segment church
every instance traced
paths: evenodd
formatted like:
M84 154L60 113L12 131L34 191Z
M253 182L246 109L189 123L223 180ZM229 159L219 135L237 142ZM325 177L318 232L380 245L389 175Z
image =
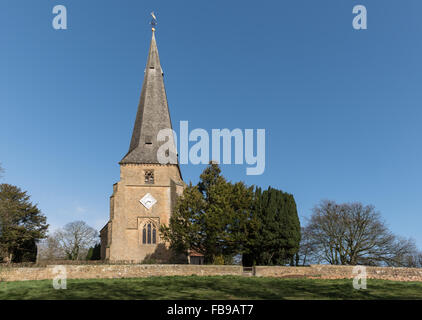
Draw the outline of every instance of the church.
M101 259L111 261L125 261L142 262L145 258L155 254L159 250L163 250L169 246L162 242L159 235L159 228L161 224L168 224L177 198L182 194L185 187L177 158L167 164L161 164L157 158L157 152L162 142L158 143L157 135L161 129L172 129L162 70L155 38L155 28L152 28L152 35L138 108L128 152L119 163L120 167L120 181L113 185L113 192L110 198L110 214L108 223L100 230L101 244Z

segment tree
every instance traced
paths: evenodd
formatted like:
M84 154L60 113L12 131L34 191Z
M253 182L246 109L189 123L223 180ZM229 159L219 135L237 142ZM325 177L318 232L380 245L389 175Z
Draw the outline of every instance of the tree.
M98 232L83 221L77 221L66 224L62 230L57 231L54 235L63 250L68 260L80 260L85 258L87 254L89 248L97 243L98 237Z
M409 264L406 266L411 267L422 268L422 252L418 251L411 255L411 258L409 260Z
M325 200L315 207L306 230L307 238L313 245L313 254L317 256L321 261L336 265L374 265L403 266L405 258L415 251L415 246L413 241L401 238L396 236L389 230L379 214L372 205L365 206L358 202L352 203L338 204L333 201Z
M415 248L415 250L414 251L409 253L408 255L404 256L400 264L400 265L404 267L415 268L422 268L422 252Z
M101 245L102 244L98 243L93 247L90 247L86 256L86 260L101 260Z
M295 201L292 195L270 187L262 192L260 188L256 188L254 199L253 213L250 225L249 236L247 244L248 250L245 250L244 261L245 265L257 264L262 265L273 265L277 264L282 265L286 264L295 265L295 257L299 249L301 234L300 224Z
M204 254L205 249L203 244L205 236L202 231L202 224L205 207L204 199L196 186L193 186L191 182L184 190L182 197L177 200L174 212L171 216L169 226L162 225L160 228L161 235L166 241L170 242L170 246L175 252L187 254L190 249Z
M313 263L315 264L319 264L321 260L317 254L316 255L317 251L318 243L316 243L314 239L310 236L308 228L302 226L301 231L301 236L300 247L298 253L298 257L299 261L298 261L297 265L301 265L303 266L308 265Z
M30 202L30 197L26 192L15 186L7 184L0 184L0 257L9 262L13 262L34 261L36 256L36 243L41 239L45 237L48 227L46 222L46 218L36 206Z
M24 241L20 247L12 251L13 257L13 262L35 262L37 258L37 244L35 239L31 239Z
M221 174L221 170L217 164L211 163L200 176L200 182L195 186L190 183L185 189L182 197L178 199L168 227L163 225L160 229L161 235L165 240L170 242L170 247L177 252L187 254L190 249L203 254L206 263L215 263L223 261L231 261L234 255L242 251L248 235L248 221L250 217L253 193L253 187L247 187L241 182L233 184L227 181Z
M38 245L38 261L47 260L62 260L66 259L66 254L59 241L55 236L55 234L51 234L53 235L49 235L46 239L41 240L39 244Z

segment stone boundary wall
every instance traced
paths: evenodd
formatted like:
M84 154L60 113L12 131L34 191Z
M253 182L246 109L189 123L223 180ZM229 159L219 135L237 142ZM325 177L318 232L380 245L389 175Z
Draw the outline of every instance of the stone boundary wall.
M84 279L107 278L132 278L156 276L188 276L192 275L205 276L228 275L242 275L242 266L212 265L147 265L135 264L119 265L115 265L64 265L67 279ZM45 267L36 268L18 268L0 267L0 281L46 280L48 279L52 280L61 272L54 269L56 265L49 265Z
M152 265L130 264L105 265L65 265L67 279L126 278L132 278L156 276L186 276L195 275L200 276L243 275L243 268L239 266L211 265ZM297 278L336 279L354 279L353 266L312 265L308 267L261 266L256 266L253 270L253 275L260 277ZM48 280L51 280L58 275L58 271L55 272L55 265L49 265L45 267L34 268L0 267L0 281ZM422 269L410 268L400 268L368 267L366 268L368 279L377 279L399 281L422 281Z
M308 278L325 279L352 279L357 275L353 273L354 266L313 265L307 267L295 267L273 266L258 266L254 268L254 276L265 277L294 278L300 278L304 277ZM405 268L383 267L366 267L367 279L376 279L398 281L422 281L422 268Z

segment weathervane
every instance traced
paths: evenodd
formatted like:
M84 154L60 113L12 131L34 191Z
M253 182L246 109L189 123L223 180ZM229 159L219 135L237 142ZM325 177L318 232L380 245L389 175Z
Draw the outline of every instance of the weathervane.
M155 28L157 24L157 19L154 13L155 12L151 12L152 19L150 23L152 27L152 31L155 31Z

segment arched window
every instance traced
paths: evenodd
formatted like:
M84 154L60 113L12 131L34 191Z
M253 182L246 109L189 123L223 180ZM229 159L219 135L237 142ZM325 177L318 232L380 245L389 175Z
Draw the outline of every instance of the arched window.
M148 232L147 243L150 244L151 244L151 223L149 223L147 227L148 228Z
M156 244L157 242L157 230L154 224L150 222L144 225L142 229L142 244Z
M153 228L153 232L152 241L153 244L156 244L156 230L157 229Z

